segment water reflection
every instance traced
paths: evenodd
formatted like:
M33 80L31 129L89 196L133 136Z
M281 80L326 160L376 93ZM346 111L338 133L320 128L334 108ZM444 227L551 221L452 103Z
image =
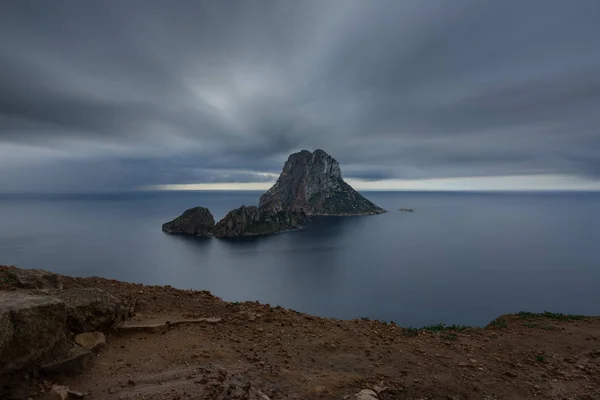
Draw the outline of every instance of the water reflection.
M202 249L202 248L207 249L212 245L213 238L209 237L195 236L184 235L178 234L170 234L164 233L165 239L170 241L183 243L187 246L190 246Z
M419 207L414 214L394 212L380 215L359 217L315 217L306 229L267 236L226 239L178 236L161 233L160 225L192 204L202 204L219 212L234 208L251 196L227 193L190 195L173 193L154 196L102 198L97 201L15 200L0 200L0 245L3 262L29 268L42 268L65 274L84 276L100 276L135 282L208 290L230 301L259 300L316 314L346 318L365 316L395 321L414 326L437 323L483 324L503 313L523 310L597 314L599 301L597 283L600 279L597 239L600 235L600 199L599 194L513 195L443 194L368 194L374 202L388 209L397 209L399 204Z

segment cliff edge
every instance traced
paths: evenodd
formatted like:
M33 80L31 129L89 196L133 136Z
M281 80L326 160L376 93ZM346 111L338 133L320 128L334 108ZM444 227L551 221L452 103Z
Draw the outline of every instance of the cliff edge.
M41 400L83 398L87 400L106 399L183 400L209 399L220 400L331 400L354 399L384 400L407 399L597 399L600 387L600 318L544 312L540 313L523 312L499 317L483 328L438 324L417 329L365 318L346 320L322 318L259 302L225 302L206 291L180 290L167 286L147 286L94 277L80 278L56 275L48 272L0 266L0 399L31 399ZM118 312L125 317L108 330L105 322L114 320ZM57 342L64 346L64 353L51 354ZM86 322L87 332L80 333L82 326L68 322Z

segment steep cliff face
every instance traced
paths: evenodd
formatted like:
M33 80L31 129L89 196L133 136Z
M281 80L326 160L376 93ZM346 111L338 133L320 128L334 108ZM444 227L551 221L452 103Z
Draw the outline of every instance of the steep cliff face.
M296 229L307 223L309 218L302 212L287 212L265 213L261 212L257 206L243 206L229 212L226 216L217 223L214 229L214 236L221 237L255 236L271 234L285 230Z
M259 206L261 212L274 213L285 211L302 211L309 215L357 215L378 214L386 211L367 200L343 180L338 162L323 150L318 149L313 152L305 150L290 155L284 166L281 174L274 186L261 196Z
M214 217L208 209L203 207L195 207L185 211L182 215L169 222L162 225L162 231L168 233L179 233L188 235L211 236L215 223Z

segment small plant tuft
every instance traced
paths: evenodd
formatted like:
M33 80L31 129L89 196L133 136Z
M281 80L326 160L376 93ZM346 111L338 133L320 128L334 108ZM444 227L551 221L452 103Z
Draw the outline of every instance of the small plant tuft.
M418 336L419 330L419 329L408 327L409 328L404 328L402 332L404 336L411 337L413 337Z
M554 330L558 329L552 326L546 325L544 326L540 326L541 329L546 330Z
M433 332L458 331L463 331L470 328L469 326L463 325L448 325L448 326L442 323L439 324L435 325L431 325L425 326L421 329L426 331Z
M457 339L457 334L453 333L442 333L441 336L442 339L445 340L453 341Z
M542 363L546 361L545 356L541 355L536 355L535 359L537 360L535 361Z
M530 319L535 318L539 316L539 314L525 311L522 311L517 314L521 319Z
M491 326L497 328L506 328L508 327L507 322L506 320L502 319L496 319L490 323Z

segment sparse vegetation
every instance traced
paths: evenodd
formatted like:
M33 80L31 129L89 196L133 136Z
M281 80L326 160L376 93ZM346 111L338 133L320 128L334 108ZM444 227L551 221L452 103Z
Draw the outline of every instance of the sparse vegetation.
M463 325L446 325L442 323L435 325L431 325L425 326L421 329L426 331L433 332L457 331L463 331L470 328L469 326Z
M445 340L456 340L457 336L454 332L458 332L466 330L471 328L470 326L462 325L446 325L441 323L434 325L428 325L421 328L414 328L410 327L406 328L403 328L403 335L410 337L418 336L419 332L424 331L435 333L442 333L441 337Z
M537 313L522 311L517 314L520 318L524 319L528 319L545 318L554 320L559 321L567 321L580 320L584 319L584 315L579 315L556 313L545 311L542 313Z
M536 355L535 360L536 358L536 361L541 363L546 361L545 356L543 355Z
M507 321L503 319L497 319L493 321L489 324L493 327L500 328L508 328Z
M542 326L539 328L546 330L555 330L556 328L552 326L546 325Z
M445 340L456 340L458 336L454 333L442 333L441 336L442 339Z
M402 332L403 332L403 335L409 337L413 337L418 336L419 330L420 329L409 327L408 328L404 328Z

